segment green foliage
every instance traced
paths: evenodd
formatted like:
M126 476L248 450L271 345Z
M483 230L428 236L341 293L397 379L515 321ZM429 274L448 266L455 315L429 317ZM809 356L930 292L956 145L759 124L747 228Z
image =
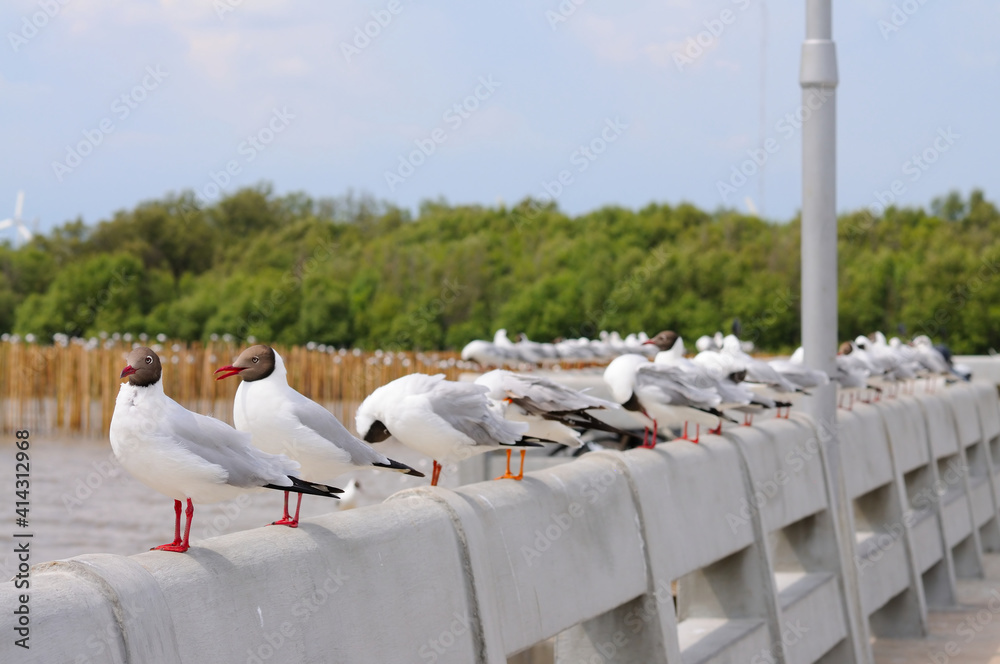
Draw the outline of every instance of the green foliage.
M31 332L44 339L57 332L90 336L101 331L162 333L188 341L225 333L289 344L313 341L330 345L422 349L460 347L472 338L488 338L498 326L540 340L621 331L675 329L689 339L724 329L738 316L745 336L764 349L787 350L799 343L799 221L778 225L724 209L709 214L690 205L649 205L636 211L610 206L572 219L553 206L528 199L513 207L450 206L445 201L426 201L414 220L408 212L352 192L341 198L316 201L301 193L277 198L266 184L239 191L205 208L188 192L141 204L89 228L77 219L17 250L0 243L0 331ZM862 210L839 219L840 336L847 338L879 328L892 335L903 325L908 336L923 333L950 344L955 352L982 352L1000 342L1000 214L978 189L966 198L956 191L933 200L929 210L889 208L879 219Z

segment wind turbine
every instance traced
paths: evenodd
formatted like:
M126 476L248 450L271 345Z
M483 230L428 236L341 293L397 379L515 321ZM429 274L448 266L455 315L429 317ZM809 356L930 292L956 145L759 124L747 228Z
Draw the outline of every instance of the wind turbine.
M15 206L14 217L0 221L0 231L9 227L15 227L19 236L26 242L30 241L33 235L22 219L22 214L24 198L24 190L19 190L17 196ZM15 247L17 238L17 234L15 237Z

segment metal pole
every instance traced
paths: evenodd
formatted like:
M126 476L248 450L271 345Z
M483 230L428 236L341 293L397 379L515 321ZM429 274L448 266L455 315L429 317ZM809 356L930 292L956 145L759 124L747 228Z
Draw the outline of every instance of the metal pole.
M831 38L831 0L807 0L807 24L806 39L803 45L800 81L803 93L803 185L801 250L802 264L802 335L806 365L833 373L837 343L837 242L836 207L836 106L835 91L838 81L835 46ZM835 415L835 397L832 391L825 398L813 400L815 406L823 409L812 414L820 421Z
M806 38L803 44L800 77L802 90L803 190L801 229L801 326L806 366L833 374L838 343L836 177L836 89L838 78L835 46L832 37L831 0L807 0ZM836 524L840 553L842 584L846 602L845 611L849 634L847 648L840 652L837 661L866 662L872 659L866 617L861 606L857 575L854 563L855 552L853 508L846 494L837 435L836 386L832 384L814 391L806 406L818 427L832 513Z

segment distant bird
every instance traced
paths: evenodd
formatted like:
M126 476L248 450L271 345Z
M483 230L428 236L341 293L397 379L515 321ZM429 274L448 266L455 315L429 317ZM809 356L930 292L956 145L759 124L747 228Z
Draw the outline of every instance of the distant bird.
M344 493L339 496L340 500L338 503L338 511L343 511L353 509L359 507L359 497L362 492L362 484L355 479L351 479L345 488Z
M744 408L751 403L753 395L746 390L738 386L745 376L745 367L739 362L731 358L712 351L702 351L699 362L684 357L685 350L683 339L672 330L664 330L645 343L656 346L660 351L656 355L654 360L657 365L672 366L681 369L682 373L677 375L676 380L681 380L689 386L713 392L720 397L721 403L716 405L718 410L729 408ZM722 421L725 417L720 417L709 433L721 433ZM687 438L685 421L685 432L683 437Z
M642 355L626 354L615 359L606 368L603 376L611 391L614 400L630 412L637 413L647 430L642 447L652 448L657 444L659 423L665 422L684 425L683 439L697 443L700 436L696 433L694 440L687 437L687 425L689 421L699 424L714 424L723 419L730 421L718 408L723 401L715 390L700 388L692 384L690 376L681 367L652 363ZM647 439L651 430L653 435Z
M486 386L445 380L444 374L432 375L414 373L400 378L378 388L363 401L356 412L356 428L365 441L375 444L393 436L401 443L433 459L432 487L437 484L443 464L438 461L455 462L486 452L513 447L541 447L539 443L527 439L528 424L508 421L492 410L486 394L489 390Z
M539 440L546 440L577 449L582 444L578 430L599 430L624 435L628 434L602 421L587 411L620 408L618 404L566 387L544 377L517 374L502 370L495 370L478 377L474 383L488 387L487 396L493 401L496 409L506 420L528 423L528 435ZM512 476L510 469L511 449L507 450L507 472L501 477L521 480L526 450L521 449L521 470L518 476Z
M283 358L268 345L258 344L243 350L232 364L216 369L217 381L237 374L242 379L234 400L234 421L237 429L251 434L253 443L264 451L285 455L300 462L304 476L317 479L331 479L347 472L361 468L387 469L419 477L425 476L411 467L388 458L351 434L331 412L289 386ZM288 495L286 491L282 518L272 524L297 527L301 501L299 494L294 517L289 515Z
M251 446L251 437L218 420L189 411L165 395L161 381L162 367L157 354L149 348L137 347L127 355L127 364L119 375L129 380L121 386L110 426L110 440L115 456L132 475L155 490L174 499L175 515L175 537L172 543L154 547L159 550L183 552L189 549L189 538L194 509L192 502L213 503L231 499L247 491L264 488L332 497L343 490L321 484L303 481L296 476L300 464L284 456L266 453ZM187 521L182 539L180 530L182 501L186 501Z

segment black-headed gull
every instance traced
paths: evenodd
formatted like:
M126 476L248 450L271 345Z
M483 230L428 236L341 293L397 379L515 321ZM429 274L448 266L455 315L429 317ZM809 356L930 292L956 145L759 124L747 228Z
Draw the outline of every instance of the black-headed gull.
M402 377L376 389L360 405L356 414L356 429L366 442L377 443L393 436L401 443L433 459L432 487L437 484L444 462L456 462L481 453L512 447L538 447L542 445L525 439L529 425L506 420L493 410L486 395L488 388L481 385L446 380L443 374L431 375L416 373Z
M127 355L127 364L119 376L129 378L120 388L110 426L110 440L115 456L132 475L155 490L174 499L175 515L175 537L172 543L154 547L159 550L183 552L189 548L189 538L194 509L193 502L212 503L228 500L248 491L263 488L333 497L342 490L333 487L304 481L296 477L300 464L284 456L266 453L252 446L250 435L239 431L216 419L189 411L165 395L161 381L162 369L158 355L147 347L137 347ZM182 539L180 528L182 501L186 501L186 525Z
M611 391L614 400L633 413L641 413L648 432L651 427L653 435L648 442L644 436L643 447L651 448L657 444L659 422L664 421L677 424L683 423L685 428L683 439L687 440L687 423L691 421L697 424L716 424L719 419L730 419L717 409L723 400L715 390L697 387L692 383L690 374L681 367L650 362L646 357L635 354L625 354L612 361L605 370L604 379ZM698 443L697 435L691 442Z
M725 373L720 375L717 366L708 366L709 362L697 363L685 357L685 346L682 338L672 330L664 330L644 343L658 348L654 361L657 365L674 367L683 371L674 380L683 380L685 384L698 389L714 392L722 399L716 410L749 405L751 397L735 384L742 382L744 370L743 366L725 357L717 358L720 362L733 365ZM709 433L721 433L722 419L732 419L721 416ZM697 415L695 420L699 427L703 419L701 415ZM688 439L686 421L682 438ZM696 432L695 443L699 436Z
M487 396L491 399L498 412L507 420L528 423L528 435L541 441L550 441L576 449L582 445L578 430L596 429L623 435L627 434L595 417L589 410L620 409L618 404L566 387L544 377L517 374L504 370L494 370L477 378L474 383L488 387ZM512 475L510 468L511 449L507 449L507 471L500 478L522 479L525 451L521 450L521 470L517 476Z
M286 369L281 356L268 345L258 344L243 350L232 365L219 367L217 381L237 374L242 379L234 400L234 422L237 429L251 434L253 444L265 451L277 454L284 454L300 463L303 475L312 479L332 479L344 473L361 468L387 469L421 477L422 473L406 465L388 458L351 434L331 412L293 389L288 383ZM299 494L294 516L289 515L288 496L286 492L283 517L273 524L297 527L301 501Z

